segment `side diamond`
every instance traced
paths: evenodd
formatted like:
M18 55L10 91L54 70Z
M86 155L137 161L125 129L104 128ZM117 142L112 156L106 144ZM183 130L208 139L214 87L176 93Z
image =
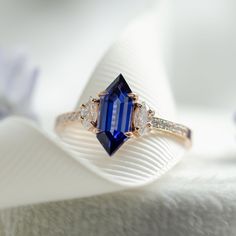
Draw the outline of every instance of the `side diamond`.
M93 124L91 123L95 123L97 119L98 107L98 106L93 100L91 96L89 100L86 104L83 104L80 109L81 122L83 126L87 129L93 128Z
M134 123L134 128L138 135L143 135L149 130L148 125L148 124L151 120L150 116L148 111L149 111L145 103L146 102L141 102L141 104L137 104L136 108L135 108L133 121Z

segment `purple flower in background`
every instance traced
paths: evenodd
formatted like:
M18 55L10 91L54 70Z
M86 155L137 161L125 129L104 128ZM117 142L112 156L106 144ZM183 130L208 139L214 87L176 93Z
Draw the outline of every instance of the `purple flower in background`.
M3 50L0 50L0 119L4 118L11 115L17 115L24 116L35 119L35 116L31 110L31 105L32 97L38 75L38 71L36 68L30 67L27 58L25 54L19 53L10 54Z

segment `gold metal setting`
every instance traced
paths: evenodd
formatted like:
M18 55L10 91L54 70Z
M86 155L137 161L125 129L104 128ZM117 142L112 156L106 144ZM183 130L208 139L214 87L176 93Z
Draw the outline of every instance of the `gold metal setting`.
M99 104L100 103L100 99L94 98L93 97L92 102Z
M150 121L147 122L146 126L150 132L156 132L160 134L169 136L183 141L189 146L191 146L191 130L187 127L183 125L163 119L155 116L155 111L150 109L146 111ZM80 115L80 110L77 111L65 113L57 117L55 127L55 129L58 133L68 125L71 124L80 123L85 118ZM138 102L138 98L137 94L131 93L127 96L131 97L134 103L134 110L132 118L132 131L124 133L129 138L137 138L141 136L139 132L140 128L139 127L135 127L134 123L134 114L138 109L142 108L142 104ZM97 120L90 122L92 126L88 130L96 134L101 131L97 129ZM98 98L92 98L90 101L97 105L97 113L99 107L100 99ZM106 91L102 91L102 92L98 94L98 97L106 95L107 93ZM85 104L80 105L80 109L87 108Z
M138 99L138 95L134 93L130 93L127 95L131 98L132 98L133 101L137 101Z
M150 109L148 110L148 114L151 118L152 117L155 115L155 111L154 111Z
M90 122L92 126L96 128L97 124L97 122L92 121Z
M99 97L104 96L108 94L107 91L103 91L99 93L98 96Z
M130 138L134 137L134 133L132 132L126 132L125 135L126 137Z

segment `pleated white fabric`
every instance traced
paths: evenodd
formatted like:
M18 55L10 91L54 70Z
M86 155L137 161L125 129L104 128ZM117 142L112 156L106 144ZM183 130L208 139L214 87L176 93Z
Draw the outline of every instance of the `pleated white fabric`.
M153 16L146 16L131 24L118 41L110 48L96 68L81 96L77 104L77 108L91 96L96 96L99 92L104 90L121 72L133 91L139 95L140 99L144 101L157 112L159 116L174 120L174 107L171 93L161 60L160 41L160 29L157 18ZM146 184L158 178L179 160L183 153L183 147L178 144L169 138L161 137L155 134L147 135L142 138L130 140L124 144L120 150L110 159L94 135L88 132L79 126L68 127L61 137L66 146L78 160L86 160L90 164L96 166L98 171L103 173L110 180L122 185L131 186L137 186Z
M184 152L184 148L173 140L165 137L159 137L154 134L138 139L129 140L112 158L108 157L94 135L88 132L78 125L69 127L61 135L61 139L55 140L27 121L17 118L10 118L0 124L0 207L6 207L32 203L45 202L63 199L76 198L121 190L130 187L136 187L145 185L157 179L178 162ZM119 73L123 74L133 91L140 95L140 99L145 101L163 117L174 120L174 108L170 90L160 58L158 35L159 28L157 19L151 16L146 16L136 21L127 29L119 40L112 46L101 60L94 72L78 102L78 106L87 100L90 95L95 95L106 88L109 84Z

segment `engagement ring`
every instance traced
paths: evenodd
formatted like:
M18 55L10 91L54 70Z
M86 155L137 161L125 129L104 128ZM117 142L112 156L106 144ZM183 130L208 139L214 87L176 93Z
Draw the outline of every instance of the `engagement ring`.
M191 141L191 130L186 126L163 119L155 116L155 112L151 109L150 110L144 102L138 100L137 94L133 93L121 73L106 89L98 94L98 98L92 98L91 96L86 104L82 104L78 110L62 114L57 117L55 127L58 134L60 134L64 128L71 124L79 122L88 130L95 133L97 138L109 155L113 155L123 144L131 138L137 138L146 135L150 132L156 132L157 135L167 135L177 139L190 147Z

